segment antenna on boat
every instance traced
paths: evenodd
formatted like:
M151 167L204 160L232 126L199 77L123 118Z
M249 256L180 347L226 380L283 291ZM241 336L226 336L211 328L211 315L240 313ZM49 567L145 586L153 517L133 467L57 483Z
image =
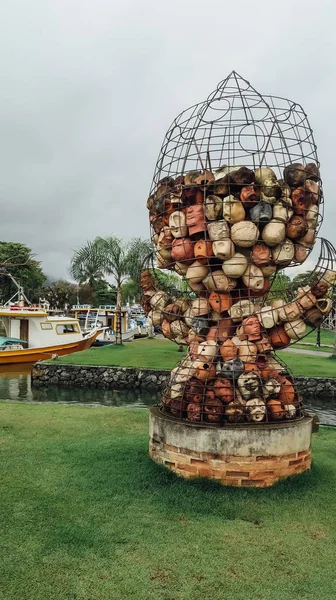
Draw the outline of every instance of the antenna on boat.
M9 277L17 288L17 290L15 294L5 303L5 306L8 305L15 300L17 301L20 306L24 306L26 302L27 305L31 305L31 303L27 298L24 292L23 288L16 280L4 267L0 268L0 275L5 275Z

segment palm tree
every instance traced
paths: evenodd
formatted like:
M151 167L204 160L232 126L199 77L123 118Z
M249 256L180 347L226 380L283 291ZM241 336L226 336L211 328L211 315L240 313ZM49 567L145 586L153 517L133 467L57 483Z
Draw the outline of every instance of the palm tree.
M88 284L91 291L91 301L93 298L97 283L103 280L104 276L104 256L102 250L101 244L96 242L98 238L92 242L88 241L85 246L82 247L74 253L70 266L70 275L80 284Z

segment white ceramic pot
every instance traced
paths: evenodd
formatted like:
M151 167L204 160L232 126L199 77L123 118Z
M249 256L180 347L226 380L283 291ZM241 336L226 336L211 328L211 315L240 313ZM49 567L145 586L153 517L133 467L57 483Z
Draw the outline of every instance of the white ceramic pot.
M220 221L215 221L207 224L208 233L211 241L218 241L223 240L230 237L230 231L228 223L224 220L218 220Z
M208 267L204 265L198 261L194 261L188 268L186 273L186 277L190 283L201 283L204 278L205 278L209 271Z
M206 218L211 221L219 219L223 217L223 199L218 196L214 195L210 195L206 197L204 204L204 209Z
M301 319L297 319L292 321L284 323L284 327L285 331L290 338L296 340L302 338L306 331L306 326L305 322Z
M231 195L224 198L223 203L223 216L226 221L231 224L234 224L244 220L245 218L245 210L242 203L233 196Z
M295 248L293 242L289 239L285 239L282 243L273 248L272 253L274 263L281 265L287 265L293 260L295 252Z
M269 329L273 327L278 323L279 319L278 313L277 309L269 305L268 306L264 306L258 311L257 315L259 320L261 324L265 329Z
M273 247L278 245L284 240L285 236L286 228L285 223L272 219L269 223L267 223L262 232L262 238L269 246Z
M266 412L266 406L264 401L260 397L254 398L247 400L246 405L246 411L247 417L250 422L261 422L265 418Z
M209 291L217 291L222 292L229 291L236 286L236 281L226 276L222 270L217 270L219 271L214 271L210 273L203 279L203 283Z
M246 299L240 300L235 303L231 307L228 311L233 322L240 322L246 317L254 314L255 310L255 306L251 300Z
M231 238L235 244L241 247L250 247L254 245L258 239L259 235L259 230L257 226L253 222L249 221L245 221L233 224L231 228Z
M295 321L302 315L303 311L302 305L301 307L299 303L295 301L284 305L278 309L278 311L279 319L284 322L289 321Z
M244 273L247 267L248 263L247 258L243 254L239 253L235 253L232 257L224 261L222 267L224 273L229 277L233 278L233 279L241 277Z
M264 283L264 277L262 272L260 268L253 264L249 264L242 277L243 282L246 287L254 291L258 291L263 289Z
M184 237L188 234L188 229L186 223L186 218L185 214L181 211L174 211L169 218L169 225L172 235L176 238Z
M226 239L215 241L213 243L213 252L216 257L222 260L225 260L230 258L234 255L235 251L235 247L232 241L228 238Z

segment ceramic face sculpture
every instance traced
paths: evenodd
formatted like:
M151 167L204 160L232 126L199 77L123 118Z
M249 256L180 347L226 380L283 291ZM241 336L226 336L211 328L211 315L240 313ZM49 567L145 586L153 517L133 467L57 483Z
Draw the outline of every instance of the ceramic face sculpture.
M182 114L175 120L162 147L147 205L153 235L152 240L157 249L155 268L170 270L184 280L175 290L161 291L159 278L147 269L142 275L143 303L154 325L159 326L166 337L188 347L187 359L176 368L170 384L164 394L164 410L175 418L216 427L243 422L251 424L302 417L302 403L288 370L274 357L273 350L284 348L321 323L332 307L331 295L336 275L321 268L313 279L297 290L289 284L280 289L273 285L281 268L303 264L314 245L319 224L322 193L318 163L304 156L298 161L299 143L292 161L288 155L299 133L295 121L296 103L289 103L288 111L281 110L278 116L285 125L280 133L275 119L272 130L267 102L267 130L276 132L275 137L259 134L259 124L252 128L256 139L251 139L251 121L254 109L249 100L255 93L246 80L236 93L231 91L238 85L236 77L225 80L205 103ZM311 144L309 156L316 156L309 123L304 121L302 147ZM245 121L244 110L236 123L233 108L243 100L249 107L249 121ZM272 147L286 148L281 166L271 151ZM217 101L224 101L229 113L218 114ZM272 105L276 114L278 104L276 98ZM254 148L264 148L262 156ZM234 156L239 156L239 164L234 164ZM297 119L306 119L301 111ZM216 110L215 127L212 111Z

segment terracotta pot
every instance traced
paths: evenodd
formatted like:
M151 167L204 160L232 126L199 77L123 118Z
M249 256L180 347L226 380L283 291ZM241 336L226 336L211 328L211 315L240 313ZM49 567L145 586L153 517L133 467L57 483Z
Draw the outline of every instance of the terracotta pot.
M190 311L190 316L192 317L202 315L207 315L210 311L210 306L208 301L207 298L197 298L191 302Z
M188 267L188 265L189 261L185 262L176 262L174 266L175 271L180 275L184 276L186 274Z
M215 365L212 363L206 362L200 361L202 360L198 360L194 362L195 368L195 377L201 381L207 381L212 379L215 377L216 373Z
M275 204L281 195L281 189L277 182L271 179L266 179L261 187L261 194L260 196L261 200L267 202L271 204Z
M234 359L237 358L238 354L238 348L231 339L226 339L223 343L219 348L220 354L224 361L229 361Z
M240 322L243 318L253 314L255 311L255 306L251 300L245 299L247 300L240 300L234 303L230 309L229 312L233 322Z
M308 209L310 205L310 201L308 200L303 187L300 187L292 191L292 203L294 211L295 214L301 216L305 215L305 214Z
M186 223L186 218L185 214L181 211L174 211L169 218L169 226L172 234L174 238L178 238L185 237L187 234L188 229Z
M245 420L245 408L243 404L239 402L235 401L234 401L230 403L225 407L225 416L228 421L232 423L236 423L241 422Z
M258 266L264 266L268 265L272 260L272 254L271 250L269 246L262 242L257 242L254 246L251 253L251 257L253 262Z
M256 341L257 351L262 354L268 352L272 350L272 346L271 341L268 335L267 334L263 334L260 340Z
M291 187L296 187L300 186L305 182L307 175L305 169L303 165L299 163L293 163L293 164L286 166L283 173L283 177L287 184Z
M192 377L188 382L185 388L185 397L188 402L201 403L205 395L205 388L203 383L196 378Z
M214 423L219 423L222 419L224 414L224 410L222 402L216 397L207 396L204 403L204 414L206 422Z
M173 321L170 325L171 332L174 338L174 339L179 338L183 339L188 335L189 331L189 327L181 320L175 320L177 321Z
M217 325L218 336L218 340L221 341L225 341L228 337L232 336L235 330L235 327L232 321L229 317L225 317L220 319Z
M293 302L286 304L285 304L280 308L278 310L278 315L280 320L284 322L293 321L297 320L302 314L303 312L303 308L298 302L294 301Z
M214 271L209 273L203 280L205 287L210 291L217 291L221 292L230 291L236 286L236 281L227 277L222 270L217 270L219 271Z
M321 274L320 274L323 281L327 282L328 286L336 285L336 270L326 270L326 271Z
M169 320L164 319L162 322L161 329L162 327L162 333L164 336L165 337L169 339L173 339L173 336L171 331L170 324L168 321Z
M247 400L257 396L260 390L260 380L257 374L252 371L248 371L241 374L238 379L238 385L239 391L243 399Z
M283 405L280 401L275 399L272 399L267 402L266 407L267 405L267 412L269 420L281 420L283 419L285 415L285 411Z
M234 392L232 384L230 381L222 378L218 378L214 384L214 392L217 397L225 404L229 404L234 398Z
M299 288L297 294L297 301L303 310L304 311L309 309L313 307L316 303L316 297L312 292L311 288L308 286L303 287L305 288Z
M253 422L260 422L264 420L266 415L266 407L264 401L259 397L248 400L246 403L246 412L248 421Z
M256 341L261 339L261 328L259 320L256 315L252 315L243 319L242 326L244 333L247 337L249 341Z
M315 327L319 327L323 322L325 318L325 315L321 313L321 311L316 306L312 308L311 308L304 313L304 318L306 323L315 328Z
M308 179L316 181L319 181L320 179L320 175L319 170L316 164L314 163L309 163L305 168L305 172Z
M206 228L204 209L203 205L199 204L195 204L187 208L186 215L186 223L188 227L189 235L193 235L200 232L204 231Z
M279 325L268 331L268 333L272 346L276 349L280 349L285 348L289 345L291 340L289 336L287 334L285 330L283 325Z
M272 218L273 212L271 205L263 201L259 201L250 211L250 220L257 225L262 224L266 224L270 222Z
M165 306L168 302L169 301L169 297L167 293L163 291L158 291L151 297L150 302L151 307L155 310L163 310Z
M279 396L281 388L281 384L278 379L279 378L275 378L269 377L270 378L266 378L262 386L263 395L265 399L277 398Z
M289 380L284 377L282 378L281 379L281 387L279 397L278 396L279 401L286 405L291 404L293 404L295 397L295 392L294 388L292 384Z
M215 241L212 244L213 250L213 254L218 258L222 260L225 260L230 258L234 255L235 251L235 247L232 241L228 238L227 239Z
M294 258L295 250L293 242L289 239L285 239L282 243L273 248L272 252L273 258L274 263L283 267L289 265Z
M156 281L154 277L150 271L146 270L145 270L141 272L140 277L140 285L142 289L142 290L147 291L152 289L155 290L156 286Z
M315 298L320 298L324 296L328 291L329 287L328 283L323 279L321 279L318 281L312 286L311 291Z
M190 403L187 407L187 419L192 422L199 422L201 419L201 408L200 404L194 403Z
M159 235L158 234L157 246L158 250L160 250L164 248L167 249L171 249L174 238L171 231L169 227L165 226L161 231Z
M203 263L204 264L208 264L210 259L213 255L212 246L212 242L204 240L200 240L196 242L195 241L194 250L194 254L198 261Z
M301 319L297 319L292 321L284 323L284 327L285 331L290 338L294 340L295 340L299 339L303 337L306 331L306 323Z
M293 215L290 220L286 227L286 233L287 237L293 240L296 240L303 237L307 232L308 228L307 223L303 216L297 215Z
M240 195L240 199L244 206L248 207L249 208L255 205L256 202L258 202L260 194L258 189L252 184L245 186L241 189Z
M230 294L228 293L220 293L213 291L211 293L209 297L209 303L215 312L220 313L229 310L232 304L232 300Z
M267 167L261 167L257 169L256 169L254 173L254 175L256 183L260 184L264 184L266 180L267 181L270 180L274 182L276 181L276 176L273 170Z
M208 341L201 342L198 347L197 355L200 360L204 360L206 362L212 361L215 357L217 353L217 348L216 341L210 340L206 340Z
M278 310L270 305L265 305L258 311L257 316L263 328L270 329L276 326L279 320Z
M204 341L205 336L201 336L191 329L190 329L187 337L187 341L189 345L195 342L200 343L198 342Z
M258 354L256 360L256 365L259 371L261 376L262 371L265 370L268 364L268 355L264 354ZM258 342L256 342L257 347L258 349Z
M223 365L221 370L220 373L223 378L235 380L239 378L239 376L243 373L244 369L244 364L239 358L228 361L226 361Z
M257 291L262 289L264 285L264 277L259 267L258 268L255 264L251 264L247 266L247 267L242 278L244 285L251 290Z
M174 260L180 262L189 261L194 258L194 246L192 240L189 238L176 238L172 243L172 248L171 255Z
M189 333L188 335L187 340L189 347L189 356L190 356L192 360L196 360L198 356L197 351L198 353L198 347L199 343L195 341L190 342L189 337Z
M305 195L308 203L315 205L319 204L319 197L320 193L319 186L317 182L309 179L307 179L304 185Z
M230 237L230 231L228 223L224 219L219 221L215 221L207 224L207 228L210 240L215 241L221 241Z
M203 170L194 180L194 184L195 183L203 188L205 188L210 184L215 181L215 179L214 175L211 171L207 170Z
M300 263L301 264L305 261L308 255L308 251L306 247L300 244L295 244L295 255L294 257L296 262Z
M208 267L204 265L198 261L194 261L188 268L187 272L186 273L186 278L190 281L188 282L197 283L201 283L204 278L205 278L209 271Z
M239 344L238 352L240 360L245 363L251 363L255 364L256 359L257 355L257 346L253 343L249 341L242 341L240 345Z
M273 219L286 223L289 221L292 216L294 211L293 211L292 207L287 204L287 203L280 199L280 200L275 203L273 207Z
M205 210L205 215L208 220L215 220L219 219L223 217L223 199L216 195L210 195L205 199L204 212Z
M284 223L275 220L271 220L270 222L266 224L262 232L262 238L270 247L276 246L284 240L286 231L286 227Z
M312 205L307 212L305 216L307 224L309 229L314 229L317 227L319 212L318 206L314 205Z
M164 319L169 323L170 323L180 318L182 314L182 307L178 305L173 303L165 306L163 313Z
M226 221L231 224L234 224L244 220L245 218L245 211L242 203L233 196L230 195L223 199L223 216Z
M306 234L303 238L300 239L300 244L310 249L314 247L316 239L316 237L315 230L309 228Z

